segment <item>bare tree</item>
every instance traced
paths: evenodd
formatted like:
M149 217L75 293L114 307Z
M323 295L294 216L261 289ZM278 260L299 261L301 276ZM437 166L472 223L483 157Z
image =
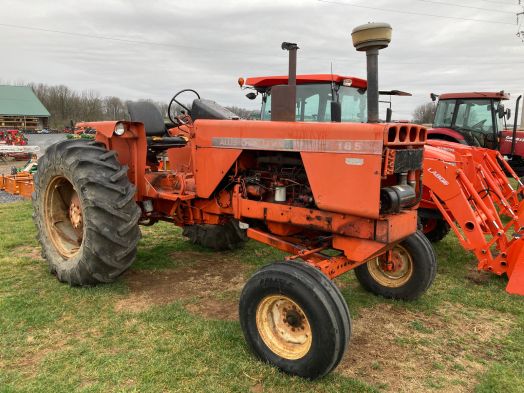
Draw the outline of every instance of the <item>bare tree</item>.
M412 114L413 118L413 122L419 124L428 124L433 122L435 114L436 106L433 102L428 102L430 103L423 104L416 107Z
M120 120L126 118L126 111L127 113L126 107L120 98L113 96L108 96L110 97L105 97L102 101L104 114L104 118L108 120Z
M101 98L98 92L91 90L83 91L79 93L64 85L60 85L52 86L40 83L30 83L26 85L31 87L37 97L48 110L51 114L50 123L50 127L53 129L61 130L77 122L84 121L109 120L120 120L128 118L126 104L127 102L115 96L109 96ZM246 119L250 119L259 118L259 111L255 111L237 107L229 107L229 109L240 117ZM157 106L165 120L168 121L168 103L158 102L148 99L144 100L139 100L150 102ZM183 109L175 104L172 108L172 115L181 114ZM189 109L191 105L186 104Z

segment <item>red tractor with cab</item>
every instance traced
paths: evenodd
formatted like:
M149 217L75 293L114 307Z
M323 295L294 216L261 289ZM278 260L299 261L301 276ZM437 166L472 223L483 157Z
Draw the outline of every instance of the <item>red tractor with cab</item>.
M511 111L502 104L510 99L510 95L501 90L500 92L475 92L449 93L438 95L432 93L431 97L434 102L438 99L435 116L432 128L428 130L428 139L435 139L449 141L471 146L481 147L499 151L502 155L506 157L510 165L520 177L524 175L524 130L518 128L520 96L517 98L512 129L508 128L506 121L511 117Z

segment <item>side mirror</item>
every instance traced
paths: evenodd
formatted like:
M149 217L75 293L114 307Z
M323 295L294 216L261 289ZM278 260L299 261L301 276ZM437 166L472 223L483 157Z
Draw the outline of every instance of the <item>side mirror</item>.
M253 92L250 92L246 94L246 97L251 100L254 100L257 96L257 94Z
M330 103L331 121L334 122L341 122L341 103L339 102L331 101Z
M435 102L439 96L438 95L434 93L430 93L430 97L433 102Z
M511 109L509 108L507 108L505 112L506 118L506 120L509 120L511 117Z
M501 104L500 104L497 109L497 114L499 118L504 118L505 114L506 116L506 111L504 106Z

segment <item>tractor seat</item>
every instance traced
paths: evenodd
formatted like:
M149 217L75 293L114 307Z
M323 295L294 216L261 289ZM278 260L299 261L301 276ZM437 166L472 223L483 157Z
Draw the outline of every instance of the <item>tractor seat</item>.
M190 112L190 115L193 121L200 119L229 120L238 120L239 116L214 101L206 99L195 99L192 104Z
M148 148L149 149L157 153L172 148L181 147L185 146L187 142L184 138L178 137L173 137L169 136L162 114L155 105L149 102L128 102L127 107L131 122L140 122L144 124Z

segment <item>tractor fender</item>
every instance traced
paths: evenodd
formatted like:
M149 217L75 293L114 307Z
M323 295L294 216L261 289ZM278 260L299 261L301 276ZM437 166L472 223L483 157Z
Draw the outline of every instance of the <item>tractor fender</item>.
M122 166L127 167L127 176L131 182L136 188L135 200L139 201L146 192L145 172L146 166L147 142L145 130L143 123L138 122L120 121L104 121L100 122L91 122L77 123L77 127L91 128L96 130L95 140L105 145L107 149L116 153L117 159ZM115 129L118 124L122 124L125 129L124 133L120 135L115 134Z
M438 140L443 140L463 144L467 144L467 143L463 135L456 131L451 129L445 128L433 128L428 130L427 135L429 140L435 139Z

